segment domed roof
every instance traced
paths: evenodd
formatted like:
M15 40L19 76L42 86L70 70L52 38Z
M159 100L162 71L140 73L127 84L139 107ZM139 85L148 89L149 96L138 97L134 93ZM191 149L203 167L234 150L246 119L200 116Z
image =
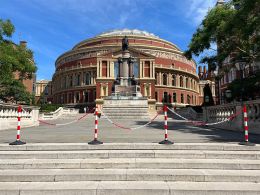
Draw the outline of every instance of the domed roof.
M123 35L136 35L149 37L158 38L160 38L152 33L146 32L148 31L143 31L136 29L131 29L133 30L129 29L121 29L116 30L113 30L101 33L95 37L106 36Z

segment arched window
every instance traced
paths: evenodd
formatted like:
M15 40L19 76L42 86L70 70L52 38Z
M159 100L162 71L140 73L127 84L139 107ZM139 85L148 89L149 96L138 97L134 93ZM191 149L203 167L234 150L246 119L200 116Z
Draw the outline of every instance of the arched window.
M85 82L86 85L90 85L91 83L91 78L89 73L87 71L86 75Z
M65 76L63 80L63 88L64 88L68 87L66 85L67 81L67 77Z
M190 104L190 99L191 99L189 94L188 96L187 94L187 103Z
M185 95L181 94L181 103L184 103L184 96Z
M176 86L176 76L174 75L172 75L172 86Z
M167 85L167 74L163 74L163 85Z
M189 80L190 79L186 78L186 88L189 88Z
M173 102L177 102L177 94L175 93L173 93Z
M73 84L73 76L71 74L70 79L70 86L74 85Z
M77 86L80 86L80 76L82 75L78 74L77 76L76 83Z
M183 78L184 77L180 76L180 87L183 87Z
M84 98L85 96L85 101L86 103L89 102L89 92L87 91L83 92L85 93Z

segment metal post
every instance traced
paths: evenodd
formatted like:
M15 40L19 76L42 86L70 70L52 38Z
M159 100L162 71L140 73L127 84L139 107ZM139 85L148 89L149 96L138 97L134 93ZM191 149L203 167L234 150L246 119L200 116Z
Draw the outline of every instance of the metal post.
M244 142L241 142L238 144L242 145L253 146L256 144L252 143L249 142L248 123L247 110L246 105L244 105L243 110L243 114L244 118L243 116L244 131L245 135L244 136Z
M168 139L168 129L167 118L168 120L167 113L168 108L165 104L163 109L164 111L164 123L165 135L165 139L162 141L158 143L161 144L166 144L169 145L174 143L170 141Z
M98 109L96 106L95 113L95 127L94 136L94 140L93 140L87 144L93 145L97 145L102 144L104 143L100 141L98 139Z
M18 111L18 115L17 120L18 118L17 132L16 141L13 142L8 145L21 145L26 144L26 142L22 142L20 139L21 131L21 116L22 108L20 104L18 107L17 113Z

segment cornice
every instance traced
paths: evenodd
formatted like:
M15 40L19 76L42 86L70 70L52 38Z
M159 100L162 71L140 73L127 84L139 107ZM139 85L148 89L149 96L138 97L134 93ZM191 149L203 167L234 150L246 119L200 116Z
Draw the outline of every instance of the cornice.
M198 94L200 93L195 90L187 88L180 87L174 86L159 85L155 85L155 88L164 88L173 89L187 91L193 92Z

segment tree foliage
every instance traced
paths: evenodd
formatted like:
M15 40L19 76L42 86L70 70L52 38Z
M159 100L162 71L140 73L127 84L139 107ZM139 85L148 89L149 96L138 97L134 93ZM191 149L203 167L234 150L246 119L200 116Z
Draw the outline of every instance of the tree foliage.
M190 59L194 55L198 56L202 53L210 48L212 44L218 45L216 52L210 56L204 56L201 61L203 63L207 63L209 66L209 70L214 70L218 64L219 66L231 53L234 60L244 59L243 60L251 61L259 59L260 41L260 0L231 0L223 5L217 6L210 10L194 34L189 45L188 49L185 53L186 57Z
M242 95L243 95L242 99L244 100L242 101L259 98L260 96L260 72L259 72L254 75L255 76L244 78L243 80L239 79L234 80L233 82L229 84L228 89L230 89L232 92L232 97L238 101L240 101L241 94Z
M10 39L15 30L14 26L9 19L5 21L0 19L0 99L6 101L11 100L26 101L30 98L30 94L26 90L22 82L25 79L31 79L32 75L37 69L33 60L33 52L24 46L22 45L18 45L11 41ZM19 80L15 79L14 74L15 72L19 72Z

